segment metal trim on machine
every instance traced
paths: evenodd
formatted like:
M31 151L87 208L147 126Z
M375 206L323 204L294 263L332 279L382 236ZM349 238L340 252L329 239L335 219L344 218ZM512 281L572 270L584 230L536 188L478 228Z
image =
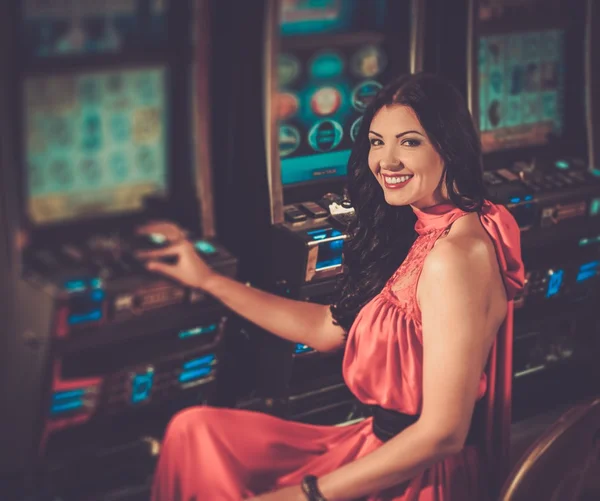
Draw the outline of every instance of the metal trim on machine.
M208 125L209 105L209 80L200 76L206 75L209 64L209 57L208 53L210 36L209 21L209 8L207 0L195 0L194 8L197 12L197 22L194 43L197 56L194 65L193 87L195 91L192 98L193 102L193 127L196 138L201 138L195 141L195 156L194 161L196 194L199 200L202 229L202 237L211 238L215 236L213 189L211 165L210 137L211 131Z
M264 96L265 108L264 106L265 154L268 179L271 225L279 224L284 221L283 208L283 189L281 179L281 163L279 157L277 115L276 111L277 103L275 98L277 94L278 84L276 63L279 46L279 38L277 30L280 14L279 4L278 0L268 0L265 22L265 48L264 73L265 77Z
M410 9L412 22L410 26L410 61L409 63L410 73L415 73L423 71L424 61L424 48L425 26L425 20L426 0L411 0Z
M478 85L474 82L477 77L477 61L478 39L478 30L476 26L478 2L477 0L469 0L467 6L467 45L466 49L467 69L467 103L475 125L478 131L480 127L479 118Z
M596 156L596 149L599 146L595 144L595 138L593 122L594 118L593 87L594 76L593 71L593 43L595 34L593 16L598 13L597 4L594 10L594 0L587 0L586 5L586 21L584 40L584 72L585 112L585 117L587 133L587 142L589 165L590 169L594 170L598 168ZM600 108L597 104L595 108Z

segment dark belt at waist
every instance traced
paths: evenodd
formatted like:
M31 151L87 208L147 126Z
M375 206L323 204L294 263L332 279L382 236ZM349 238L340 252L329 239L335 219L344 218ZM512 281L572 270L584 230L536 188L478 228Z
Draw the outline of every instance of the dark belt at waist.
M414 423L419 419L419 415L410 415L387 409L377 406L371 406L373 418L372 426L373 432L378 439L384 442L392 438ZM480 443L482 436L481 432L483 425L483 405L481 400L475 407L475 408L470 428L465 443L467 445L474 445Z

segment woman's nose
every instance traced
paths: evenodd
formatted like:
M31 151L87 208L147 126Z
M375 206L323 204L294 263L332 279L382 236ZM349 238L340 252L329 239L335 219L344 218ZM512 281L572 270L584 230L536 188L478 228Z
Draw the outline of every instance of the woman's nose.
M388 148L384 153L380 161L380 166L382 170L391 169L398 169L401 165L401 161L393 148Z

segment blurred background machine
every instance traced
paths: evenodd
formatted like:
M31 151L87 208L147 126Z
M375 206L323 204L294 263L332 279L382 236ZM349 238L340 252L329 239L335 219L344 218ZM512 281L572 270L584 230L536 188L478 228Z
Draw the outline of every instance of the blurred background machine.
M2 206L10 215L6 231L13 314L3 340L3 369L6 375L1 390L3 403L0 458L1 486L67 500L104 499L131 499L136 492L147 500L147 485L167 420L179 409L190 405L216 402L226 316L224 308L213 299L147 272L133 255L136 250L165 246L164 236L134 237L134 227L150 219L171 220L188 229L199 253L220 272L234 277L237 261L217 240L214 229L208 127L209 14L206 1L167 1L47 2L33 0L2 4L2 73L12 77L2 92L3 123L2 140ZM7 493L3 499L18 499Z
M600 179L598 172L600 101L591 91L600 78L599 11L593 0L427 0L181 0L27 1L1 4L0 67L10 78L0 81L0 201L1 377L0 396L4 403L0 433L0 486L66 500L147 499L148 482L166 422L182 407L199 404L236 406L312 423L339 424L366 416L367 410L348 392L341 375L342 353L326 354L281 340L239 319L211 298L146 272L132 256L136 249L165 246L160 234L148 239L133 238L133 228L150 219L167 219L187 228L200 254L220 271L286 297L329 304L342 271L347 219L354 217L351 202L345 196L346 166L363 110L381 86L399 74L424 70L445 75L464 93L481 132L486 184L494 201L506 205L520 224L527 275L526 289L516 301L514 356L514 420L518 420L599 390L600 322Z
M222 58L240 61L213 73L219 81L243 82L244 92L237 92L238 101L231 104L238 116L235 126L230 117L215 117L215 131L226 120L216 137L232 137L229 169L215 174L221 209L218 215L226 244L240 255L241 276L258 286L290 298L330 304L338 277L343 269L343 252L347 223L354 210L344 195L347 164L363 111L382 86L395 76L420 68L418 49L422 32L416 16L419 2L377 0L366 2L354 0L326 1L268 0L246 8L237 2L219 2L224 20L234 5L242 25L231 27L248 42L236 49L226 35L214 45ZM329 354L316 353L311 347L286 342L248 326L249 346L241 351L240 358L246 359L250 350L255 350L252 360L259 361L256 381L240 394L240 405L307 422L336 423L363 416L363 409L345 386L341 373L342 351ZM258 208L257 212L225 209L230 206ZM235 91L223 88L220 94L236 97ZM247 47L260 47L258 57Z
M597 332L597 308L600 290L600 174L594 161L594 146L591 110L597 100L592 93L592 77L597 70L598 46L592 43L592 35L598 31L598 16L592 13L592 2L580 2L522 0L482 1L470 4L471 34L467 64L469 104L480 129L484 159L485 179L492 199L507 206L521 226L523 254L527 274L525 291L516 301L514 353L514 418L519 419L562 402L598 391L596 363L600 345Z

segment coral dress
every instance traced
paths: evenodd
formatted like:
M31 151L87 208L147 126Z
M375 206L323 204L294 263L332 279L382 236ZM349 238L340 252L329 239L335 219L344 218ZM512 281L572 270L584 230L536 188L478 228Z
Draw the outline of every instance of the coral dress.
M235 501L280 487L298 485L306 474L324 475L377 449L383 443L372 433L372 418L344 427L301 424L250 411L198 407L179 412L168 426L154 480L152 501ZM417 414L421 411L423 351L421 316L416 300L417 283L425 258L437 239L465 212L444 203L425 212L416 210L418 236L406 259L381 292L362 309L349 333L343 367L345 381L354 394L365 404L375 404L407 414ZM524 272L520 254L519 228L510 213L503 207L486 202L480 213L480 220L495 245L509 300L509 313L494 345L487 368L480 381L479 398L485 397L485 442L478 446L467 446L460 452L434 465L409 481L369 497L369 501L480 501L487 499L490 484L500 482L506 473L509 442L512 359L512 300L523 285Z

